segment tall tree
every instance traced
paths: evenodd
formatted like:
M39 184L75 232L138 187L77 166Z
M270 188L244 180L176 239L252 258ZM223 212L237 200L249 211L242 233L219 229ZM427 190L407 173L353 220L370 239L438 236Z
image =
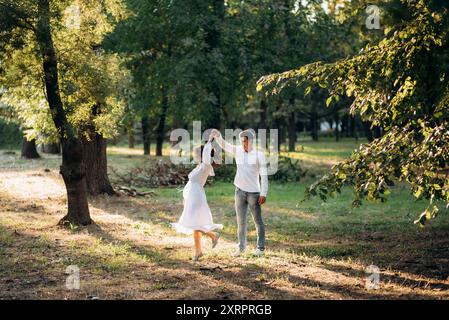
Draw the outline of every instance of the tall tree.
M144 151L144 155L150 155L151 146L150 133L150 129L149 116L146 114L141 117L142 136Z
M123 113L124 99L124 89L127 85L127 75L120 67L118 58L112 55L104 54L100 44L103 36L111 27L109 20L114 18L120 7L114 8L115 1L95 2L81 0L73 1L50 1L52 20L52 41L58 60L59 93L67 119L86 150L90 150L89 156L83 159L88 190L91 195L102 193L113 193L107 174L106 140L117 133L117 123ZM24 127L30 128L27 132L27 137L36 139L41 143L59 142L60 134L55 126L51 112L46 105L47 97L42 89L41 58L34 53L39 49L30 32L9 41L14 44L21 41L19 46L10 45L5 47L5 53L10 56L9 63L5 67L3 81L7 90L2 99L14 107L14 111L21 120ZM20 2L16 5L28 15L28 20L31 28L38 14L30 9L22 8ZM72 19L72 23L67 23Z
M76 136L74 130L68 121L61 99L58 78L58 62L51 32L51 13L49 0L38 0L37 5L37 15L36 28L33 27L40 51L43 67L43 74L45 82L45 87L49 106L56 129L57 127L62 144L62 155L63 159L60 171L66 186L68 206L68 214L60 221L63 223L67 222L78 224L86 225L91 223L85 183L85 169L83 163L83 156L82 145L80 141ZM13 12L22 8L16 6L12 6ZM17 19L17 16L13 16L12 19Z
M106 54L101 45L104 35L111 30L114 21L120 13L121 7L113 0L98 2L94 2L86 0L70 1L70 8L76 12L74 17L66 16L71 13L65 10L65 19L79 19L75 26L63 28L56 34L60 50L62 92L64 93L64 98L70 106L76 106L70 114L70 120L75 127L83 145L87 187L89 194L94 195L105 193L111 195L115 193L110 183L107 172L107 156L106 152L107 140L117 134L116 126L123 112L126 98L126 88L128 84L128 76L125 69L120 66L121 61L114 55Z

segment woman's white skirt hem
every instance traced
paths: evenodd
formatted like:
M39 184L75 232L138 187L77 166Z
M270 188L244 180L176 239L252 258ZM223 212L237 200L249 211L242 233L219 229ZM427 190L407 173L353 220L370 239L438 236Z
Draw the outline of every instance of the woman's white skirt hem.
M193 234L194 231L198 230L204 232L209 232L218 229L223 229L223 225L221 224L217 224L201 226L185 226L179 223L171 223L172 227L178 232L190 235Z

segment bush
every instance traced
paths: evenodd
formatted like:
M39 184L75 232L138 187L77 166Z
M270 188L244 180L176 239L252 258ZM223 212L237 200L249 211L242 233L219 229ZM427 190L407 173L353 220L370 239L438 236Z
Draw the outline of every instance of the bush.
M216 168L215 171L215 175L214 180L222 181L227 182L233 182L236 172L236 165L234 164L223 164Z
M278 169L276 173L272 176L272 180L276 181L287 182L297 182L307 174L307 170L303 170L299 163L299 160L294 160L289 157L284 157L280 156L278 163Z

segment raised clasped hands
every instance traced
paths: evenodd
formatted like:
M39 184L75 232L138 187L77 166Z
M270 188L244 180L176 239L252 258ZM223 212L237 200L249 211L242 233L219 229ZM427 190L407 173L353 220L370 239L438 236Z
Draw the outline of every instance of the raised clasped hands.
M213 138L217 138L221 136L221 133L216 129L212 129L210 136L209 140L210 139L211 140Z

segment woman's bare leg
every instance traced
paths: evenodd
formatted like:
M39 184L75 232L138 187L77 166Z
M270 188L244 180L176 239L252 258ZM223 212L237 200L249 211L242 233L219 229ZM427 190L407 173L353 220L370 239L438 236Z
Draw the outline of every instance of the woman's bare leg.
M195 256L197 257L201 255L202 254L201 245L201 234L202 232L198 230L195 230L193 234L194 238L195 248Z
M214 232L210 231L208 232L204 232L207 236L211 238L211 240L215 240L217 236L218 235Z
M215 232L210 231L208 232L204 232L207 236L211 238L212 242L212 249L215 248L218 242L219 236L219 234Z

